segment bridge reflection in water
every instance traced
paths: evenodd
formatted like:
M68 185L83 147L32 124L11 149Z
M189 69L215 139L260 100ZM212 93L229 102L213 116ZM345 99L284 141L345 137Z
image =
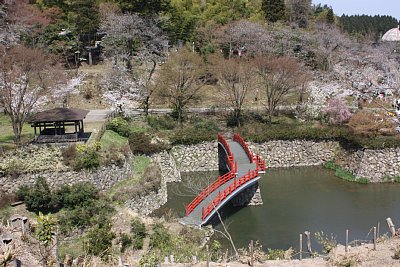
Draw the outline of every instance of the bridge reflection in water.
M259 155L255 155L249 150L248 146L240 135L234 133L233 140L227 140L219 133L218 138L219 168L222 171L226 170L226 173L220 177L202 191L191 203L186 206L186 216L179 221L183 224L202 226L206 224L215 214L222 207L229 201L247 188L257 183L261 173L265 173L266 168L265 161Z

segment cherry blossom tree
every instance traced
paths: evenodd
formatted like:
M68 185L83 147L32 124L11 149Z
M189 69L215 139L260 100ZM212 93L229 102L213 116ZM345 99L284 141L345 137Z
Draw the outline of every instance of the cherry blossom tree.
M187 105L196 99L199 95L199 91L205 84L205 80L200 78L205 75L205 67L202 58L198 55L189 51L185 48L182 48L176 52L171 53L169 60L163 65L157 78L156 85L156 94L170 103L176 114L178 122L181 125L183 121L185 109Z
M268 114L270 123L277 107L288 94L292 91L300 88L303 82L300 78L303 74L300 64L295 59L287 57L261 57L256 60L256 73L260 79L259 86L264 92L266 99L266 107Z
M218 56L209 58L214 72L218 78L219 83L218 83L224 98L227 102L233 109L233 117L235 124L240 127L240 122L243 104L251 91L254 76L252 63L246 59L235 59L227 60L220 56Z
M5 111L10 117L15 137L14 140L17 145L21 145L21 135L23 126L31 113L39 109L52 98L51 90L56 80L56 77L60 77L59 69L50 59L45 56L41 50L24 47L19 45L8 49L3 47L0 48L0 104L4 107Z
M340 125L344 123L349 121L352 115L349 109L341 98L333 98L328 101L328 105L327 106L323 111L323 112L328 118L329 123L334 124L338 124Z

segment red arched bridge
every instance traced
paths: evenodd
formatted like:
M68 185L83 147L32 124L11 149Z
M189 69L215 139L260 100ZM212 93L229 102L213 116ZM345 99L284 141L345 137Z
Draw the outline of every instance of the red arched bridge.
M219 170L226 172L203 190L199 195L195 197L191 203L186 206L186 216L181 219L181 223L201 226L206 224L220 208L237 195L249 187L257 183L260 177L260 173L265 173L266 168L265 161L258 155L252 153L242 137L238 134L234 134L233 140L226 140L220 133L218 135Z

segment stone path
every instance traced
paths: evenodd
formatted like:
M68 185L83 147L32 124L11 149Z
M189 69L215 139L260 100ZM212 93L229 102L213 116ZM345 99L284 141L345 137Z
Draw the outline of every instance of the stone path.
M101 109L97 110L90 110L85 119L84 120L85 123L90 122L101 122L106 120L108 116L112 113L112 110L106 109Z

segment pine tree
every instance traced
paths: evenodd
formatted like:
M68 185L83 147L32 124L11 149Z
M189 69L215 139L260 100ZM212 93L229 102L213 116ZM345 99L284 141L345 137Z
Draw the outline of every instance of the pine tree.
M326 22L329 24L334 24L335 21L334 17L334 13L332 8L329 8L326 16Z
M262 3L262 9L265 15L265 17L268 21L273 22L284 19L285 15L285 7L284 0L263 0Z

